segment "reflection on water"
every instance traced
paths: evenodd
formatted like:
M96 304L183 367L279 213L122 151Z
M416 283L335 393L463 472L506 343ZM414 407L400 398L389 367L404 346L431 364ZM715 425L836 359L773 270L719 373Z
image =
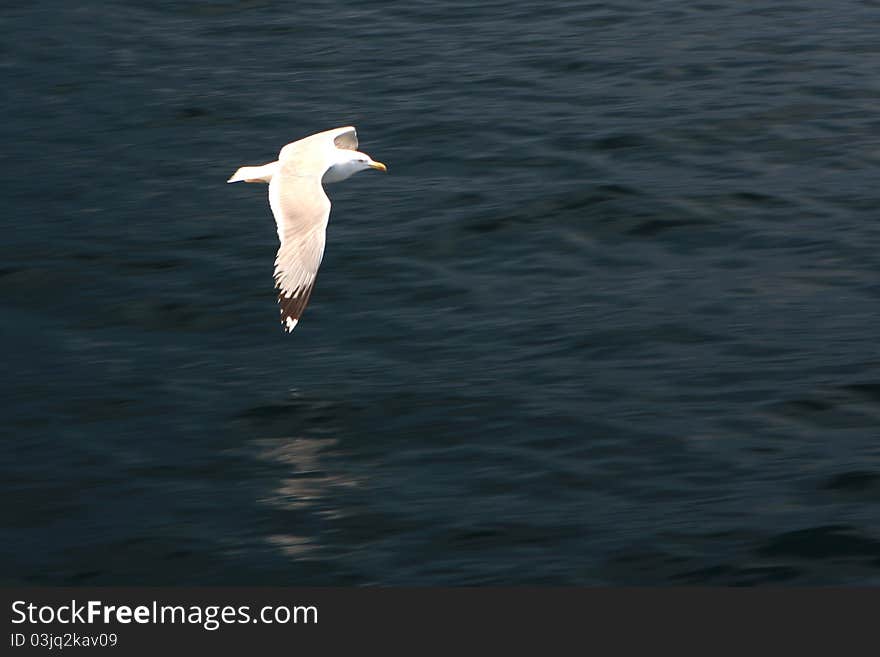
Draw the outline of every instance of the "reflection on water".
M337 441L330 439L263 439L255 442L259 447L258 457L290 466L292 470L291 475L282 482L275 496L262 501L272 504L276 504L289 508L295 508L305 505L319 504L328 493L331 486L345 485L354 486L355 482L348 482L332 476L320 469L319 453L335 445Z
M345 517L346 513L339 505L340 489L356 487L360 483L350 478L333 474L327 470L328 464L321 454L336 446L338 441L331 439L279 438L275 439L259 439L255 441L258 458L283 465L290 473L280 479L278 488L257 502L273 507L291 510L308 510L328 521ZM314 537L286 533L267 536L267 541L278 549L286 556L296 558L306 556L316 548Z

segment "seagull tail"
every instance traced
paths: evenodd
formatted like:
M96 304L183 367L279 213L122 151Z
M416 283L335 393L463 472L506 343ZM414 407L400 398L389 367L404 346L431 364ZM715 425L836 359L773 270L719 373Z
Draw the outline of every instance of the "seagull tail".
M260 166L247 166L239 168L226 182L231 183L241 181L252 183L269 183L277 168L279 163L277 161Z

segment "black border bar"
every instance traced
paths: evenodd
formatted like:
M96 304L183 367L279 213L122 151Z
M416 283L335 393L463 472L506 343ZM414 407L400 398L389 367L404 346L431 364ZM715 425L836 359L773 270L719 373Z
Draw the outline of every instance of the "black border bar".
M700 654L810 649L834 654L875 653L879 588L815 589L450 588L132 588L34 588L1 588L7 629L0 654L96 654L119 655L207 654L335 654L355 650L369 654L417 654L443 652L458 654L613 654L689 648ZM180 606L208 616L207 607L246 607L252 612L267 607L276 608L313 608L317 617L300 615L300 622L233 622L209 631L202 623L119 623L110 611L111 623L20 623L22 605L69 607L73 600L77 606L99 601L101 607ZM71 643L71 635L96 637L115 632L116 646L78 647ZM59 636L69 644L58 649Z

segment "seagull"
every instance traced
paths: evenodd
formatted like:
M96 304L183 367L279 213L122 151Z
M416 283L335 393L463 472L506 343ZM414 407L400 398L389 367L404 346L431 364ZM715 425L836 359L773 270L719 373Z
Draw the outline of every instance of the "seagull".
M356 173L368 169L387 171L386 165L357 150L358 142L355 127L347 126L320 132L285 145L279 153L278 160L259 166L245 166L238 169L226 182L268 183L269 204L276 222L280 245L275 262L274 277L278 295L282 327L288 334L295 328L310 298L325 247L325 237L331 206L322 184L342 181Z

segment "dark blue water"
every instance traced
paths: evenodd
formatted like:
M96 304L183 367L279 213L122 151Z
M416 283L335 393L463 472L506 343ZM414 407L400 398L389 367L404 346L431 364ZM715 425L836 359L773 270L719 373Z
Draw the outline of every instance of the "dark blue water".
M276 3L252 1L75 3L46 1L0 5L2 239L0 243L2 390L0 581L9 584L880 584L880 275L880 94L877 2L370 2ZM280 331L271 277L277 237L263 186L224 184L238 166L272 161L281 145L314 132L349 123L358 127L362 150L389 165L389 174L365 173L328 189L334 202L325 257L309 309L290 337Z

